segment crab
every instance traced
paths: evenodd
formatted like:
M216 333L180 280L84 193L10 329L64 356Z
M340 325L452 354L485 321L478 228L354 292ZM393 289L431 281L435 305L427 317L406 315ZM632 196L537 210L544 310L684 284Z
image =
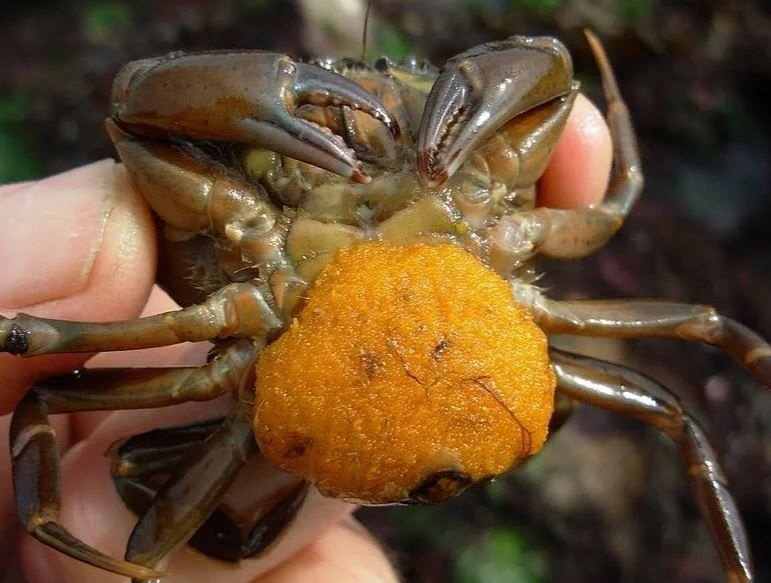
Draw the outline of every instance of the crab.
M579 92L568 51L556 38L516 36L472 48L448 60L441 71L422 61L321 60L305 63L271 52L177 53L127 64L116 77L107 129L122 160L161 227L158 281L182 309L126 322L84 323L39 318L22 313L0 320L0 350L25 357L53 353L116 351L202 341L214 343L207 364L197 368L85 369L35 383L15 409L10 439L17 512L31 536L79 560L140 582L162 579L165 558L186 543L219 560L237 561L265 552L291 523L311 486L326 495L366 504L439 503L516 468L543 446L550 428L564 422L560 400L584 402L638 419L664 432L679 445L694 492L729 581L752 581L751 557L739 513L706 432L671 392L650 378L621 366L548 346L548 333L622 338L673 337L715 345L730 353L763 385L771 388L771 346L752 330L706 306L635 300L561 301L549 298L536 284L536 255L575 260L598 250L619 229L641 193L643 180L634 131L607 57L597 37L586 34L602 74L616 165L604 201L583 209L565 210L534 207L537 185ZM49 415L76 411L149 408L228 395L233 395L230 415L124 438L110 449L113 482L125 504L140 516L123 559L113 558L75 538L59 523L59 456ZM230 484L249 459L259 456L291 476L251 519L237 516L222 502Z

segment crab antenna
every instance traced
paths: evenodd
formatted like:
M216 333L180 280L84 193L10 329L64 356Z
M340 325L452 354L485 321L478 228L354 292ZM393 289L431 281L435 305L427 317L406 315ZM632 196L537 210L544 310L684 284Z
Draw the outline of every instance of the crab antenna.
M367 58L367 39L369 18L372 5L372 0L368 0L366 9L363 29L362 40L362 46L361 61L366 62Z

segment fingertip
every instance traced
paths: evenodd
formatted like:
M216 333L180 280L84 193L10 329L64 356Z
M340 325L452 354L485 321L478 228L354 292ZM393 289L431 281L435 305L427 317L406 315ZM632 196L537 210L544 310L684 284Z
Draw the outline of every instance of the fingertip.
M0 238L0 249L7 246L8 252L0 255L13 257L13 264L4 263L3 285L0 289L0 313L11 316L20 310L41 317L85 321L104 321L129 319L137 316L147 300L155 275L155 228L148 209L132 185L125 169L109 159L38 182L9 187L2 192L2 206L7 219L18 227L7 231ZM0 413L8 411L34 379L65 372L81 365L89 355L48 355L26 360L0 353L0 377L4 381L0 399ZM27 215L53 204L51 194L63 209L48 208L46 216L52 227L41 226L30 231L17 225L30 221ZM66 204L68 193L78 197L79 203L69 216ZM44 258L57 268L46 269L42 262ZM80 218L90 223L88 228L79 224ZM70 243L83 238L89 240L82 244Z
M353 517L349 516L340 521L288 562L284 563L261 578L254 580L253 583L288 583L296 581L314 581L314 583L336 583L342 581L355 581L359 583L397 583L399 578L391 562L377 540Z
M612 162L612 143L608 127L603 115L595 105L580 93L555 150L551 161L540 181L539 205L554 208L577 208L599 202L603 199L608 183Z

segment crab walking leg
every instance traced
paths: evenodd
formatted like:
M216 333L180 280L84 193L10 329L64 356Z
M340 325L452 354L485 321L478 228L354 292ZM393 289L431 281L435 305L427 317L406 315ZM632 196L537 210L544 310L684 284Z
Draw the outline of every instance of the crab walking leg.
M117 574L138 579L151 579L163 576L161 572L111 557L77 539L58 522L61 496L60 456L54 431L49 422L45 406L32 391L17 407L11 423L10 437L14 487L17 513L23 526L37 540L75 559Z
M242 340L219 353L215 359L202 367L181 367L84 369L70 374L45 379L33 386L30 391L45 407L49 414L99 410L118 410L162 407L183 402L211 400L244 384L243 375L250 373L250 366L261 349L248 340Z
M736 583L753 581L753 573L748 542L736 503L732 497L716 454L698 423L685 411L674 395L652 379L624 367L550 348L552 366L556 374L558 390L575 399L631 417L653 426L669 435L679 447L687 467L688 475L702 514L706 520L729 581Z
M250 524L244 525L244 519L222 504L215 509L186 543L200 552L213 558L229 562L236 562L259 555L272 544L290 525L305 500L309 486L307 482L298 479L293 487L279 495L278 499L265 500L267 507L262 514ZM158 487L149 480L113 476L116 487L122 499L132 511L141 515L150 508L158 492Z
M211 419L178 426L155 429L123 439L113 444L107 454L112 460L111 472L114 478L132 479L146 477L157 473L174 471L193 455L199 452L206 440L223 424L225 417Z
M158 492L149 508L137 524L130 536L125 557L127 561L151 567L186 543L219 505L227 489L243 465L258 450L250 423L232 415L207 440L198 456L180 468Z
M308 483L271 467L259 467L259 483L253 483L250 489L254 494L255 510L250 511L250 516L243 516L223 503L211 514L187 543L204 554L221 560L234 562L257 555L273 543L292 521L305 499L308 488ZM133 512L141 516L150 508L161 486L150 478L155 475L177 472L189 460L199 456L207 440L224 423L225 417L175 427L155 429L120 441L111 448L112 477L119 495ZM279 475L270 477L270 471Z
M272 544L291 522L305 499L308 488L308 483L275 469L260 468L260 484L253 484L257 509L247 518L221 503L187 543L212 558L233 562L256 555ZM120 496L130 509L138 515L143 515L152 505L160 486L150 478L154 475L177 472L188 460L199 455L206 441L224 422L224 417L175 427L156 429L118 442L111 450L113 480ZM265 475L270 471L280 473L282 478Z
M110 557L74 538L58 521L60 502L60 457L54 431L48 420L48 414L101 409L126 409L161 406L182 400L173 394L177 391L195 400L213 398L229 390L235 390L251 379L252 364L258 351L248 341L242 341L222 351L214 361L196 370L185 368L140 371L115 369L104 371L95 370L47 380L33 386L17 407L11 422L10 438L13 479L18 516L27 531L40 541L79 560L125 576L148 579L160 575L156 571ZM105 393L100 393L96 384L100 380L107 381ZM121 373L127 373L129 386L121 387ZM142 382L136 382L136 373L146 373ZM184 382L189 382L192 389L185 390ZM99 396L105 396L104 402L99 401Z
M613 72L601 43L593 34L587 31L587 37L600 69L608 109L607 118L613 143L615 167L604 200L600 203L584 208L567 210L540 208L503 216L490 233L494 248L492 253L500 255L495 263L506 261L512 268L537 253L556 258L573 259L582 257L592 253L604 245L622 225L624 220L639 198L644 183L636 137L628 109L621 95Z
M771 347L765 339L744 325L720 314L711 306L658 301L632 300L592 300L558 301L545 297L534 286L512 282L515 298L531 309L537 324L549 334L567 334L622 338L669 337L702 342L720 347L731 355L763 385L771 390Z
M606 117L610 130L614 149L615 171L611 177L607 193L601 208L624 219L638 201L644 182L636 136L628 109L622 97L613 71L606 53L599 39L591 32L586 29L585 33L600 70L604 93L608 109Z
M232 337L264 338L280 329L284 323L275 313L262 291L253 285L233 283L227 286L211 296L206 302L175 311L124 322L88 323L46 319L20 313L13 318L0 317L0 351L25 356L55 353L114 351L163 346L185 342L193 342Z

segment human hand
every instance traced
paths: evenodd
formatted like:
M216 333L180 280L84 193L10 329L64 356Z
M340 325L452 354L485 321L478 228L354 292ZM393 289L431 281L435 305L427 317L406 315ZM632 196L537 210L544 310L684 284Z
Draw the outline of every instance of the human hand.
M120 320L173 309L171 301L156 290L151 294L155 268L155 234L149 212L131 186L122 167L104 161L35 183L0 188L0 313L10 315L20 310L45 317L79 320ZM396 575L375 542L350 516L353 506L312 494L287 534L265 557L241 562L238 568L213 561L189 550L180 551L169 567L169 581L273 581L397 581ZM113 488L104 452L114 440L138 432L211 416L206 402L148 411L61 415L53 418L63 457L63 493L61 520L78 537L113 556L122 557L125 542L136 518L127 510ZM601 199L606 187L611 157L610 141L603 118L586 99L580 96L542 183L541 204L561 208L581 206ZM29 581L124 581L64 556L27 537L14 515L7 440L10 417L0 417L0 550L0 572L16 569ZM0 414L9 412L33 380L71 370L83 364L86 355L56 355L22 359L0 353L0 378L4 379L0 400ZM99 355L89 364L100 366L153 366L201 362L202 352L184 345L160 349Z

